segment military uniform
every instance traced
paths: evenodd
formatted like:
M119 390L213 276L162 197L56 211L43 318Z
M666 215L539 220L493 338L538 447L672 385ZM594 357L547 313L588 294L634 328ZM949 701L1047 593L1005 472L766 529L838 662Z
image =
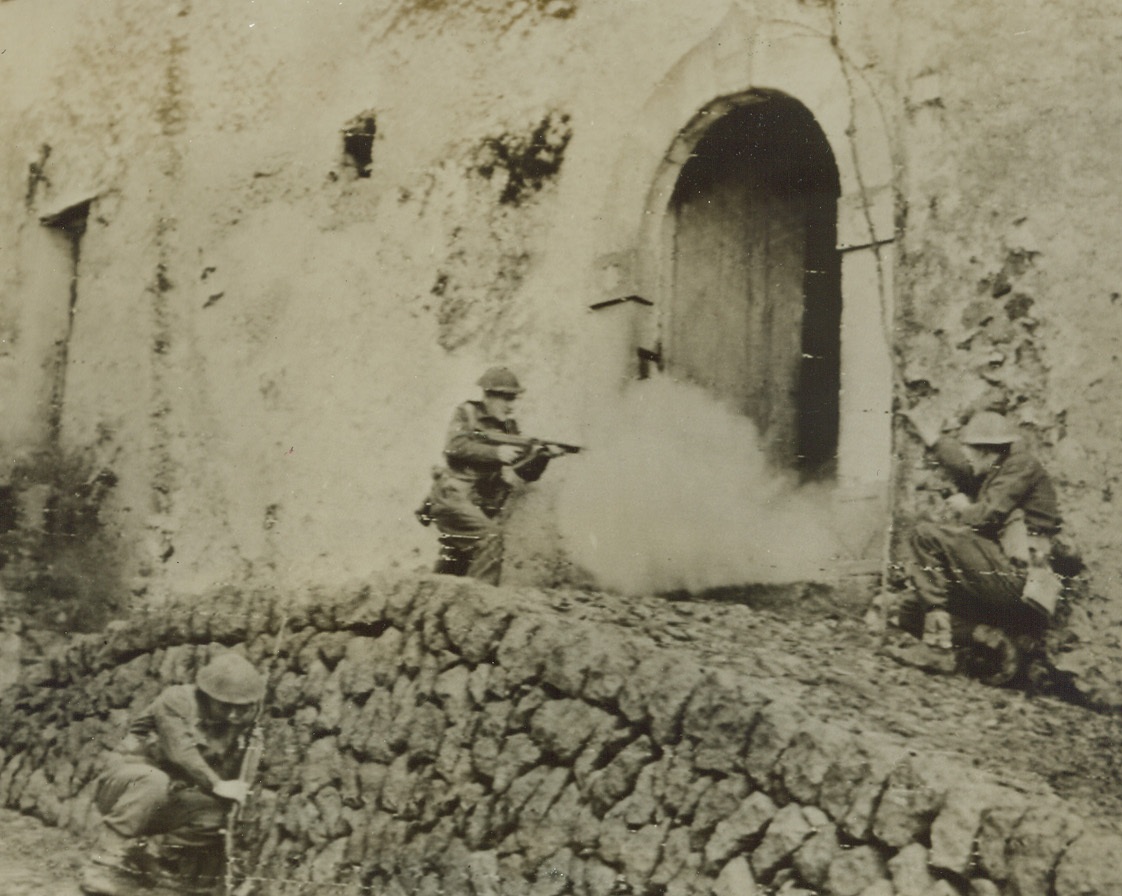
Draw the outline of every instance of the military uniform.
M1014 444L979 480L956 444L942 438L934 447L936 457L964 492L975 495L973 503L961 511L959 526L924 522L917 525L911 537L912 560L911 577L924 611L947 610L959 616L1000 624L1011 622L1024 611L1023 594L1031 566L1047 564L1051 539L1060 531L1061 521L1054 484L1041 463L1027 451ZM1024 544L1010 550L1011 541ZM1021 533L1014 537L1015 526Z
M551 457L544 451L530 450L509 466L501 460L501 446L488 440L487 435L518 436L519 430L514 418L500 419L489 412L486 401L469 400L456 407L448 429L444 449L445 466L434 471L433 486L419 516L423 522L434 522L441 533L441 550L434 572L473 577L492 584L499 584L504 553L501 513L513 487L503 473L507 468L523 481L532 482L540 478ZM491 368L478 380L485 394L505 395L511 400L523 390L515 377L507 368Z
M264 694L264 680L245 659L232 652L218 656L199 673L196 684L168 686L133 719L120 745L111 753L95 790L95 804L102 817L98 842L83 874L82 891L93 894L131 894L186 869L202 889L178 888L183 892L206 892L221 875L223 857L221 837L232 802L217 792L237 779L257 707ZM158 851L150 850L147 837L160 839Z

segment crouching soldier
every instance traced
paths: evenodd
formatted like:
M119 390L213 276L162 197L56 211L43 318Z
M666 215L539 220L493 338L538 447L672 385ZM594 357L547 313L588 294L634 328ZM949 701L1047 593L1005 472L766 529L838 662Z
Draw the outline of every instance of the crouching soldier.
M249 784L238 777L249 734L265 692L265 680L249 662L234 652L220 654L199 671L195 684L167 686L131 723L123 741L111 755L96 788L95 803L102 817L97 843L85 869L81 886L85 893L112 896L141 893L166 881L177 892L211 893L222 880L224 865L222 834L231 806L245 800Z
M910 538L910 577L915 589L901 606L901 626L920 636L929 655L929 666L942 672L955 669L954 647L966 647L963 656L976 658L987 648L992 658L992 668L976 670L990 683L1006 684L1019 670L1023 659L1015 635L1033 637L1043 631L1054 611L1062 584L1050 567L1054 540L1062 522L1052 479L1037 458L1017 444L1017 436L1002 414L985 410L974 415L961 432L961 445L943 437L926 442L960 490L948 498L948 505L958 518L956 525L918 522Z

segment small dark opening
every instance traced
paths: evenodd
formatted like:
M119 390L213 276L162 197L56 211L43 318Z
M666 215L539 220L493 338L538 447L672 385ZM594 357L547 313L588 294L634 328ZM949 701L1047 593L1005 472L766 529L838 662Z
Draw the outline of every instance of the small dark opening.
M343 132L344 142L344 156L347 164L354 168L358 178L369 178L371 174L374 138L377 132L376 119L371 113L359 117L351 122Z
M69 258L69 284L68 313L65 333L59 342L54 366L55 374L48 424L52 439L56 439L60 428L65 389L69 347L75 314L77 309L79 265L81 252L81 239L86 231L91 201L86 201L69 207L55 214L43 216L40 222L66 241Z

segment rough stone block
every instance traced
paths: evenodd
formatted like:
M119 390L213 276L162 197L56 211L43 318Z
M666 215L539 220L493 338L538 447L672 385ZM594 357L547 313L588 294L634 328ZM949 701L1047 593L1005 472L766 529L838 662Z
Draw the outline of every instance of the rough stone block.
M752 853L751 860L752 869L757 879L768 880L780 865L786 861L814 832L814 827L807 819L801 807L796 804L788 804L777 811L769 824L762 840Z
M752 873L749 863L744 857L740 856L729 861L722 869L717 878L712 890L713 896L757 896L761 892Z
M888 880L884 860L876 849L867 845L862 845L849 850L843 850L830 865L824 892L830 896L858 896L879 882Z
M662 846L659 862L651 875L650 882L653 888L666 887L681 871L692 863L697 870L697 857L692 852L689 831L683 827L671 827Z
M948 792L944 803L932 825L930 863L934 867L945 869L966 877L974 859L975 847L984 812L1001 797L996 788L974 780L965 786L957 786Z
M707 867L716 868L726 864L733 856L751 850L758 842L768 825L776 815L777 807L770 797L760 791L755 791L747 797L733 813L718 823L705 846L704 854Z
M944 785L932 764L916 758L908 758L898 764L889 776L886 786L876 810L872 832L877 839L891 847L899 848L919 839L926 839L933 821L942 805L944 797Z
M401 633L395 629L389 629L378 638L356 637L348 642L344 656L336 668L342 692L347 697L365 696L376 689L392 687L397 679L403 641Z
M532 616L515 616L503 634L495 654L498 664L503 667L513 681L525 681L539 678L543 659L537 639L539 632L547 627L545 620Z
M661 745L676 744L681 737L681 722L684 709L695 690L702 684L704 676L697 668L693 658L671 651L661 651L642 661L631 678L625 685L619 699L619 707L625 718L634 726L649 722L652 740Z
M914 896L927 896L934 886L936 879L929 869L929 854L927 849L919 843L912 843L900 850L887 864L893 885L898 893L914 894Z
M976 847L979 869L995 881L1004 881L1008 879L1009 871L1008 867L1007 846L1013 832L1027 809L1027 803L1022 799L1010 793L1003 795L1002 803L988 808L983 813L976 841Z
M828 822L822 825L815 825L816 830L796 851L793 858L794 867L800 878L813 887L820 888L825 884L830 866L842 848L837 836L836 826Z
M642 892L657 865L663 841L669 828L669 822L647 825L633 831L625 825L606 821L601 829L600 844L600 854L605 861L623 869L623 878L635 891Z
M585 682L596 656L595 645L599 630L586 625L573 625L550 634L546 641L548 646L543 656L541 680L561 694L576 698L580 696Z
M543 752L555 757L555 761L568 762L575 758L586 744L606 737L616 726L615 718L602 710L576 699L562 699L545 702L533 715L530 721L530 733Z
M739 809L748 792L748 785L742 778L721 778L706 786L707 779L700 780L696 786L705 788L698 799L691 826L691 830L701 838L707 838L721 821L731 815Z
M1093 894L1122 894L1122 836L1098 832L1085 832L1069 845L1060 860L1055 877L1055 896L1089 896Z
M776 774L786 794L791 800L807 805L816 805L825 778L838 756L847 753L851 747L851 739L839 730L828 725L808 724L794 735L786 750L780 756L776 769Z
M605 705L616 705L624 686L634 673L640 662L638 652L630 641L598 639L589 645L588 666L581 695L590 702Z
M649 739L644 735L629 743L613 757L607 766L589 776L588 795L594 808L601 812L607 812L612 805L617 803L631 793L642 770L653 759L654 749ZM629 736L631 732L624 732Z
M684 734L695 742L695 765L699 770L736 773L742 770L742 757L758 712L767 701L749 689L743 679L725 670L717 670L708 674L694 692L683 712L682 729Z
M495 762L495 770L492 788L494 792L501 793L514 779L523 774L538 763L541 757L541 751L527 733L520 733L509 736L501 747L500 752Z
M655 792L655 771L649 763L640 768L629 793L625 795L608 811L609 815L622 818L629 826L638 827L651 822L660 814L660 804ZM630 779L626 779L622 784L625 789ZM649 755L643 762L649 760Z
M1050 896L1051 878L1060 857L1082 831L1083 822L1057 805L1036 805L1028 809L1013 832L1007 846L1009 882L1019 896Z
M795 736L806 724L805 714L792 702L784 700L771 702L761 710L748 742L744 758L744 766L753 783L759 788L775 796L776 786L774 775L776 764Z
M498 607L482 605L470 600L456 600L448 606L443 615L443 627L453 650L459 653L470 663L477 664L485 662L493 658L511 622L511 613Z

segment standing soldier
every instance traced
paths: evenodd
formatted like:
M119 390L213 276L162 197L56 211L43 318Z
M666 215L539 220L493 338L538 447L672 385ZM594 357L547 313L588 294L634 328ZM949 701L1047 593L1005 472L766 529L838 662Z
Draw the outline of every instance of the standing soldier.
M507 367L492 367L477 381L483 392L482 400L469 400L456 407L447 435L444 451L445 467L435 470L432 491L417 515L425 526L434 521L440 531L441 550L434 572L477 578L494 585L499 583L503 559L503 542L500 514L512 489L511 479L532 482L540 478L551 458L579 448L521 438L513 413L515 401L523 390L516 376Z
M166 878L176 881L176 892L212 892L223 871L222 833L231 807L244 801L250 785L239 776L248 736L265 693L265 680L248 661L232 651L216 657L198 673L195 684L168 686L131 722L127 734L112 755L96 789L95 802L102 817L98 840L80 884L85 893L130 896ZM146 838L163 834L157 851L149 850Z
M1002 629L1029 631L1042 629L1054 609L1062 585L1050 567L1054 537L1059 533L1061 522L1053 480L1037 458L1016 444L1017 436L1001 413L985 411L974 414L962 431L961 445L942 437L926 442L960 490L947 500L959 520L954 526L921 521L911 535L913 596L902 607L901 624L919 634L934 660L930 667L953 670L952 615L971 625L967 641L996 651L1000 666L988 679L996 683L1006 683L1017 671L1022 657Z

